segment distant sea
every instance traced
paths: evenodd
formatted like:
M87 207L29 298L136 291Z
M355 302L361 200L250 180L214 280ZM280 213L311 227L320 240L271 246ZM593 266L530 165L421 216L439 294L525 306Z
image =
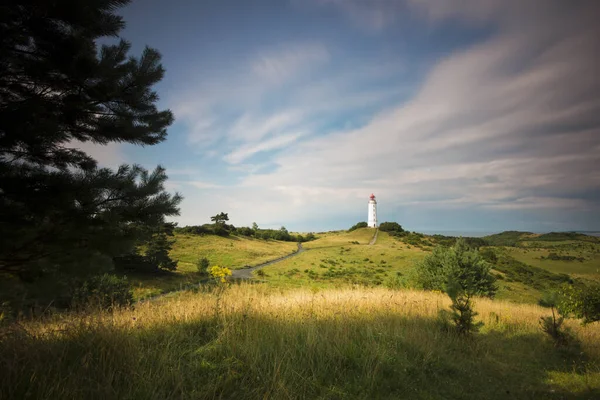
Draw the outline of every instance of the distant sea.
M482 237L502 232L500 231L491 231L487 232L483 231L444 231L426 230L424 231L417 231L429 235L439 234L439 235L459 237ZM591 236L596 236L600 237L600 231L568 231L571 232L575 232ZM536 233L549 233L547 232L533 232Z

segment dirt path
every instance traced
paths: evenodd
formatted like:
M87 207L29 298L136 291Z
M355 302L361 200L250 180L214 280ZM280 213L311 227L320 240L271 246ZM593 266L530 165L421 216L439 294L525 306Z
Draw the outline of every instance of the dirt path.
M376 242L378 234L378 227L375 232L373 237L369 243L369 245L374 245Z
M301 243L298 243L298 247L297 251L291 254L264 263L250 268L232 270L232 278L237 279L253 279L252 272L263 268L270 265L277 263L284 260L295 256L303 252L304 250Z

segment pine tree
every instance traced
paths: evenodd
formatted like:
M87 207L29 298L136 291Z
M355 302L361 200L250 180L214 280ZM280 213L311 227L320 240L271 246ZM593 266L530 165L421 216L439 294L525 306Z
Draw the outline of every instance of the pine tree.
M111 266L111 257L130 252L144 231L162 225L166 216L176 215L181 197L164 192L166 173L160 165L152 173L136 165L123 165L115 171L98 167L96 161L83 151L75 149L77 142L104 144L114 142L153 145L164 141L174 115L168 110L157 110L158 94L151 88L164 77L160 54L155 49L145 48L139 59L129 56L130 44L122 39L115 45L96 46L101 37L117 37L125 22L115 12L130 0L6 0L0 7L0 238L0 273L19 277L23 281L32 281L42 277L60 278L88 274L101 266Z

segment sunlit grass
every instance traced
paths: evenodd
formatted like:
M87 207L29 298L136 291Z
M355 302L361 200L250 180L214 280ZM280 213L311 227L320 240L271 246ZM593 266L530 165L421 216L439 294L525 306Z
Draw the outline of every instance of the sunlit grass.
M586 243L572 244L570 249L562 248L560 250L546 249L505 248L508 254L519 261L529 265L545 269L555 273L563 273L571 275L575 277L583 277L600 281L600 246ZM583 258L583 261L576 260L570 261L541 259L547 257L550 252L571 256ZM577 248L576 245L581 245L581 248Z
M243 237L224 237L213 235L189 235L177 234L170 256L178 261L178 269L183 272L195 271L195 264L200 257L207 257L212 265L218 265L232 269L237 269L249 265L255 265L292 253L297 247L297 243L271 240L262 240Z
M311 289L279 290L263 285L242 284L223 291L194 293L188 292L150 302L139 303L134 310L59 316L43 321L22 321L21 328L2 338L0 345L0 369L5 372L0 382L0 398L142 398L155 399L178 398L353 398L592 398L600 392L600 328L598 324L581 327L575 321L568 323L580 344L565 350L555 349L539 330L537 320L549 310L536 306L478 299L474 305L485 328L472 338L460 338L443 331L435 321L438 310L449 305L447 296L427 292L351 287L323 290Z
M317 240L303 244L307 250L297 256L264 268L258 277L272 285L280 287L300 287L307 286L324 288L357 283L369 285L381 285L387 280L400 274L406 274L418 259L422 258L427 253L417 248L409 248L401 242L391 237L386 232L379 232L377 243L373 245L368 245L374 233L373 229L364 228L348 233L330 234Z
M201 279L197 273L196 263L200 258L205 257L209 259L210 265L217 265L231 269L237 269L249 265L253 266L291 253L297 249L297 244L293 242L286 242L271 240L261 240L235 236L225 237L213 235L195 235L175 234L173 248L170 254L172 258L178 261L177 269L174 273L157 275L141 274L130 274L128 277L132 283L135 299L138 300L181 289L197 283Z

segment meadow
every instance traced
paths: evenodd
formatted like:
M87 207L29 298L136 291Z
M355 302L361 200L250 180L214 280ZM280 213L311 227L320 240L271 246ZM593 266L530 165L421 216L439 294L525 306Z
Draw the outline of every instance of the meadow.
M392 284L395 280L408 272L416 261L424 256L426 252L413 246L405 244L383 232L379 232L376 244L369 245L374 233L372 229L364 228L348 233L334 233L319 235L319 239L303 244L305 251L297 256L267 267L254 273L256 277L272 286L281 287L315 287L320 288L337 287L349 284L360 284L370 286L380 285L385 283Z
M582 325L576 320L565 320L572 338L567 346L558 348L540 328L540 317L550 315L551 310L537 305L545 289L565 279L558 266L547 269L546 258L557 246L493 246L498 258L493 272L498 278L499 289L495 299L475 299L476 321L484 323L480 331L466 338L446 329L438 317L440 310L449 308L450 300L446 294L408 289L405 284L415 263L424 257L437 239L430 237L396 237L380 231L376 243L369 246L374 230L360 229L351 232L318 233L318 239L303 244L304 252L254 272L254 280L217 284L208 282L198 285L195 260L207 256L212 263L233 268L254 265L294 252L296 243L233 237L177 235L172 254L179 262L178 272L167 275L176 282L171 285L160 275L137 282L137 299L173 292L137 302L134 307L110 312L90 308L86 311L49 314L0 328L0 398L172 399L257 398L290 399L482 399L594 399L600 397L600 323ZM559 265L590 266L581 261L558 261ZM174 291L185 279L191 284L187 290ZM568 249L562 244L561 256L581 249ZM594 272L583 268L583 276L595 278ZM596 256L592 248L586 257ZM539 268L527 263L538 261Z
M574 321L568 323L577 340L570 348L556 349L538 328L538 319L550 311L535 305L518 305L497 300L477 299L476 309L485 325L480 333L469 339L442 330L436 320L438 310L449 305L447 296L429 292L357 287L322 290L296 289L286 290L243 283L229 287L181 293L155 300L138 303L133 310L60 315L41 320L23 322L18 330L0 340L0 368L4 373L0 383L0 398L172 399L253 398L298 399L312 398L351 399L402 398L427 399L507 398L590 399L600 395L600 328L595 324L582 327Z
M379 232L376 244L369 245L374 233L373 229L363 228L348 232L344 231L319 233L316 240L303 243L304 251L296 256L254 272L255 279L280 288L312 287L319 288L339 287L350 284L373 286L402 287L415 263L424 256L440 240L430 236L419 237L412 235L404 237L394 237L385 232ZM491 246L494 250L508 259L519 261L524 265L507 267L519 270L520 276L499 267L493 271L499 279L498 299L524 303L537 303L547 289L557 283L552 279L556 273L600 281L600 243L594 242L595 238L582 240L565 240L561 236L553 240L538 240L541 235L521 233L496 234L502 245L511 240L516 246ZM158 275L129 275L134 287L134 297L139 300L196 285L203 279L197 272L196 261L206 256L211 264L236 269L260 264L294 252L297 244L290 242L257 239L240 236L224 237L213 235L176 234L171 256L178 261L177 272ZM553 252L561 256L569 255L583 259L572 261L546 259ZM539 275L539 269L550 272L535 282L530 279Z
M600 245L583 245L581 249L576 242L575 244L568 244L568 247L562 244L558 251L555 247L540 249L516 248L510 248L504 249L514 258L526 264L537 267L542 268L555 273L564 273L576 277L592 279L600 281ZM573 257L573 260L554 260L548 258L551 253L557 254L560 257Z
M205 235L175 234L173 247L170 253L171 257L177 261L177 270L173 273L164 273L159 275L139 274L127 274L134 288L134 299L139 300L177 290L196 284L204 278L199 275L196 264L199 259L205 257L209 260L210 264L235 269L257 265L283 256L291 253L297 249L297 243L272 240L262 240L235 236L223 237L215 235Z

